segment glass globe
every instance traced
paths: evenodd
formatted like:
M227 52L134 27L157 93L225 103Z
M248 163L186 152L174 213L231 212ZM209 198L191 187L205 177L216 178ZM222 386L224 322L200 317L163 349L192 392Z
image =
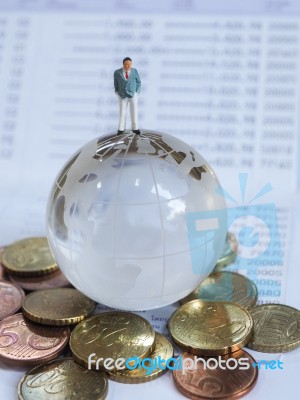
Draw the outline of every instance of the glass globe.
M168 134L145 130L139 135L128 133L118 135L112 134L93 139L81 148L63 167L54 184L49 197L47 213L48 240L57 263L71 283L84 294L98 302L111 307L128 310L143 310L157 308L174 302L188 295L212 270L223 249L227 231L226 209L220 186L215 174L199 153L184 142Z

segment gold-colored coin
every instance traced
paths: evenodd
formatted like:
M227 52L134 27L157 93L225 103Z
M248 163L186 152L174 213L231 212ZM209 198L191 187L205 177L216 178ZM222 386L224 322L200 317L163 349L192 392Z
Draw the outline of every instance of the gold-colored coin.
M58 268L49 248L47 239L43 237L37 237L35 238L29 238L18 241L6 247L3 252L2 257L2 265L6 268L8 273L24 276L38 276L46 274L58 269Z
M225 267L233 263L235 260L237 256L238 246L238 242L236 237L233 233L229 232L228 231L227 235L222 256L218 259L217 263L214 268L213 272L216 272L221 270Z
M166 364L167 360L173 357L174 352L173 347L169 340L163 335L156 332L155 335L155 350L146 358L138 361L132 365L131 364L132 369L124 369L119 371L115 371L109 372L109 378L112 380L123 383L127 383L131 384L148 382L158 378L168 371Z
M169 322L169 329L174 342L185 351L198 355L223 355L237 350L244 346L250 339L253 333L253 322L251 316L248 311L236 303L224 302L211 302L199 300L193 300L183 305L173 313Z
M27 318L35 322L48 325L66 325L78 323L91 315L95 307L95 302L87 297L77 290L72 288L57 288L51 289L39 290L31 293L26 296L23 302L22 311Z
M138 315L126 312L119 312L115 311L102 313L89 318L76 326L71 335L70 342L70 347L75 361L90 369L105 369L104 360L108 358L115 360L119 358L127 359L133 357L146 358L154 349L155 333L150 323L146 320ZM94 353L93 362L89 361L89 356ZM114 364L112 371L117 369Z
M216 272L209 275L193 292L183 299L181 300L181 304L185 304L189 301L197 299L211 301L222 301L235 302L246 308L252 307L257 303L258 295L257 288L253 281L240 274L227 271L225 272Z
M19 383L18 388L18 396L19 400L30 400L34 399L53 400L104 400L108 392L108 380L105 372L98 372L90 371L75 363L71 357L66 359L57 359L40 365L32 369L25 374Z
M254 334L246 346L251 349L266 353L277 353L290 351L300 346L300 311L290 306L278 304L264 304L251 308L249 311L253 319L254 325Z

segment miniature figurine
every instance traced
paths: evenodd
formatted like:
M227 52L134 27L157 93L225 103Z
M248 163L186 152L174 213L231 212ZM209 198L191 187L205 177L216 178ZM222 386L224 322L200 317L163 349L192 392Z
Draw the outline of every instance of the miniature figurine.
M140 134L140 131L138 127L138 95L141 89L141 81L137 69L132 68L132 60L128 57L123 58L123 68L117 69L114 73L114 83L115 91L119 99L119 119L118 134L122 134L125 130L126 117L126 113L128 102L130 106L130 111L132 130L134 134Z

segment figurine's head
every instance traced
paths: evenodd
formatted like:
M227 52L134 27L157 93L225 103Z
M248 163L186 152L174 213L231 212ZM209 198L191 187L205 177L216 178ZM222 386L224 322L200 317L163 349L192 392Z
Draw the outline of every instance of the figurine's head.
M125 57L123 60L123 68L128 71L129 70L130 70L132 65L132 61L129 57Z

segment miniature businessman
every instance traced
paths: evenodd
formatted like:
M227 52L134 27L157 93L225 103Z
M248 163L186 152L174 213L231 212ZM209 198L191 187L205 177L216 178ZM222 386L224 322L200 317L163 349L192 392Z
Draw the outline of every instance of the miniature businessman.
M126 116L126 111L129 102L130 107L130 111L132 130L135 134L140 134L140 131L138 127L138 94L140 93L141 85L141 81L138 72L135 68L132 68L132 61L129 57L125 57L123 61L123 68L117 69L114 73L114 83L115 91L119 99L119 119L118 134L122 134L125 130Z

